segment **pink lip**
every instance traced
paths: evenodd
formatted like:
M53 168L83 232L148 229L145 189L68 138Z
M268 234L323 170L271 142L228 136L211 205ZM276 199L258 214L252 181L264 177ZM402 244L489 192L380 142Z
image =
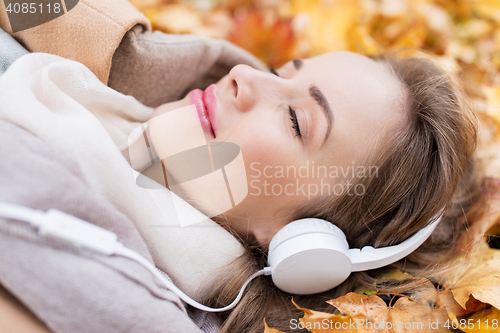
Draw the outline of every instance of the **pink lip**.
M216 135L216 128L214 125L216 105L216 98L214 92L214 85L211 85L204 91L197 89L194 90L189 93L191 103L195 104L198 115L203 129L205 134L213 136L215 139Z

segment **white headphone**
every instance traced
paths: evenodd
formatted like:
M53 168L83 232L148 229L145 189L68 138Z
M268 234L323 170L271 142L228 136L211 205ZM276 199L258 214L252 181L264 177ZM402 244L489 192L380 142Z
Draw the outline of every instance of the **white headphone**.
M308 218L295 221L288 224L274 236L269 246L268 263L271 268L273 283L281 290L295 294L314 294L329 290L339 285L347 279L351 272L365 271L382 267L400 260L418 248L431 234L441 219L443 209L434 218L437 220L421 230L400 244L393 246L377 248L366 246L361 249L350 249L345 236L341 229L329 222L320 219Z
M344 234L337 226L324 220L311 218L294 221L282 228L273 238L269 247L268 262L269 266L255 273L246 281L235 300L227 307L216 309L207 307L191 299L161 274L157 268L143 257L117 241L117 234L55 209L45 212L17 205L0 202L0 217L27 222L38 229L38 233L45 237L60 240L79 248L85 248L104 255L116 255L126 257L137 262L146 268L165 285L187 303L199 309L210 312L226 311L236 306L243 294L245 288L252 279L260 275L272 275L273 282L281 290L295 294L313 294L329 290L337 286L347 279L351 272L363 271L382 267L402 259L421 245L430 235L440 221L444 208L434 217L435 221L398 245L380 248L367 246L362 249L350 249Z

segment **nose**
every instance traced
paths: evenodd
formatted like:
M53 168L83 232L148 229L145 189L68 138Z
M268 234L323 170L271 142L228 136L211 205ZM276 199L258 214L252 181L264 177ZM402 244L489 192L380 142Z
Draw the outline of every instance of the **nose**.
M231 69L228 75L228 83L231 94L230 95L235 106L239 111L244 112L251 110L261 97L262 99L265 94L269 93L269 90L273 84L273 78L272 74L258 70L246 65L237 65Z

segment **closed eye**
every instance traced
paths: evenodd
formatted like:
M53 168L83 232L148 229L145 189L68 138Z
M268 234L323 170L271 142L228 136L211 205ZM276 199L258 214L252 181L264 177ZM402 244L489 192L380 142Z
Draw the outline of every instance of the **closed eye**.
M269 67L270 72L275 75L279 77L278 73L275 71L274 67L270 66L272 67Z
M292 127L295 131L297 136L301 137L301 133L297 118L295 111L289 106L289 113L291 118L290 118L292 122Z
M289 111L290 119L292 123L292 127L295 131L296 135L297 136L301 137L301 133L300 128L296 114L294 110L289 106ZM279 75L272 66L268 68L269 69L271 73L279 77Z

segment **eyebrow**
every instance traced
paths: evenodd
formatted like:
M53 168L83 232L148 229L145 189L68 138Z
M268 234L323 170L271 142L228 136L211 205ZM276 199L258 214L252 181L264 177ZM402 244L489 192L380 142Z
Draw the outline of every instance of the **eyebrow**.
M316 102L320 107L325 114L328 120L327 126L327 131L324 139L323 144L327 141L329 136L331 132L333 121L333 114L330 106L326 98L319 88L313 84L309 88L309 94ZM297 72L302 67L303 61L299 59L294 59L293 64Z

